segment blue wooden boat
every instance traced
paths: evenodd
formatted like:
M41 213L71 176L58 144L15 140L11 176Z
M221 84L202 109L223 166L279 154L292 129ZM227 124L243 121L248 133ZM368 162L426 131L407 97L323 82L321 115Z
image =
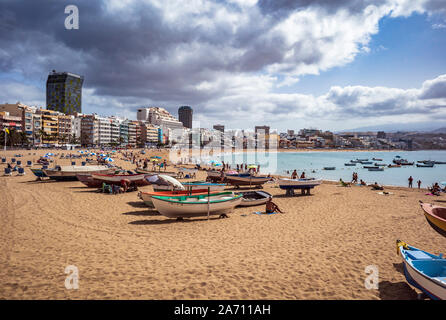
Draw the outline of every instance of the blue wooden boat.
M446 300L446 261L441 254L438 256L411 246L402 241L397 240L397 246L398 254L401 255L404 267L404 272L407 282L422 291L432 299L439 300Z
M355 162L352 162L348 163L344 163L345 166L356 166L356 163Z
M30 168L30 169L35 176L39 179L46 178L48 177L42 169L36 169Z

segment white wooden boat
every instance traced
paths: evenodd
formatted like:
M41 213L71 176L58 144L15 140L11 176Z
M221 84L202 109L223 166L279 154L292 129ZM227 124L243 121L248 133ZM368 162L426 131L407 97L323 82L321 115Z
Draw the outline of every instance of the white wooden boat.
M238 195L242 195L242 202L238 205L243 207L247 206L254 206L261 205L265 204L268 200L272 198L272 196L270 193L263 191L246 191L244 192L237 192L234 194Z
M235 195L231 192L223 192L207 195L175 196L152 196L152 201L157 211L161 214L169 218L185 218L203 216L212 215L220 215L232 212L235 207L241 203L242 199L242 195Z
M281 178L278 180L279 188L282 189L310 189L321 184L323 180L319 179L310 178L304 179L297 179Z
M421 290L431 298L437 300L446 300L446 259L441 255L438 256L411 246L397 239L397 245L398 253L401 255L404 266L404 273L407 281L413 286Z
M106 174L115 171L107 166L57 166L53 169L42 169L45 175L51 179L55 180L64 181L77 181L77 174L82 174L91 173L89 174L98 173L102 173Z

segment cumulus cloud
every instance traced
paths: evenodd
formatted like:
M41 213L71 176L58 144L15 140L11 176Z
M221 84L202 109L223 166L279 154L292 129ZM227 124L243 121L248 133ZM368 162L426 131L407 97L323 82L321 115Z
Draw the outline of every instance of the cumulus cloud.
M303 75L316 75L324 71L351 63L360 52L369 52L370 38L379 31L379 20L386 16L408 16L415 12L432 14L445 12L444 1L434 0L413 1L409 0L268 0L230 1L213 0L170 1L155 0L97 1L78 0L68 1L43 0L39 1L5 0L0 3L0 74L19 74L36 83L35 88L43 91L47 74L50 70L69 71L85 75L83 103L84 110L134 115L132 110L143 105L163 105L176 114L176 106L187 104L194 106L195 114L204 119L217 119L228 111L239 118L265 119L273 114L276 119L289 119L288 112L297 118L325 115L329 112L335 116L343 114L343 110L365 116L372 114L397 113L400 109L415 114L420 108L419 100L427 100L440 94L434 87L419 99L415 91L381 88L351 87L343 88L333 87L326 95L317 97L298 94L277 94L276 89L294 85ZM65 30L64 25L64 9L69 3L79 6L80 30ZM10 91L7 97L12 97L20 92Z

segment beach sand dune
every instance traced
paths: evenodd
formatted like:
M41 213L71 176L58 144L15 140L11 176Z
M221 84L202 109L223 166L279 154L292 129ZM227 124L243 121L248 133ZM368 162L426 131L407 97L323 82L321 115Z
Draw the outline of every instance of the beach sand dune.
M228 219L209 219L197 218L180 222L168 219L143 205L135 192L118 195L109 195L98 193L78 182L37 181L27 168L25 176L0 177L0 299L415 299L417 292L406 283L402 270L401 260L396 253L395 239L400 239L425 250L437 253L446 251L446 240L429 227L419 207L418 200L429 202L443 198L425 196L425 191L392 188L393 195L381 195L367 187L344 188L328 183L319 186L308 196L284 197L284 192L272 184L265 185L265 190L274 195L274 202L287 213L271 215L256 215L253 211L263 211L266 207L236 208ZM364 283L367 276L365 268L370 265L378 266L379 273L379 290L366 290ZM65 267L75 265L79 271L79 289L65 289ZM129 161L117 160L118 164L130 169L135 167ZM37 160L36 156L25 156L22 160ZM152 187L148 186L139 189L151 192ZM206 173L200 172L198 178L204 178Z

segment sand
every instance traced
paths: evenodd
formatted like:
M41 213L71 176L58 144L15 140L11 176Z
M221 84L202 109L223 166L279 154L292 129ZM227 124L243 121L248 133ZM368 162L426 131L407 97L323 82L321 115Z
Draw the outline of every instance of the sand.
M264 189L274 195L274 202L287 213L271 215L257 215L252 212L264 210L264 206L235 209L228 219L209 219L196 218L180 222L163 217L144 205L135 192L117 195L97 193L78 182L38 182L27 168L25 176L0 177L0 299L415 299L418 292L408 285L402 273L401 259L396 253L395 240L400 239L412 245L434 253L446 252L446 239L433 231L424 218L418 202L446 201L445 197L425 196L425 190L391 188L392 195L381 195L367 187L339 187L331 183L325 183L315 189L310 196L284 197L284 192L272 184L267 184ZM367 276L365 269L369 264L379 267L379 289L367 290L363 284ZM75 265L79 271L79 289L65 289L65 267ZM8 160L15 153L23 153L22 162L49 151L7 151ZM118 164L130 169L135 167L129 161L117 160ZM139 189L150 192L153 187L147 186ZM198 178L205 179L205 172L200 172ZM57 160L58 164L65 164L70 161Z

